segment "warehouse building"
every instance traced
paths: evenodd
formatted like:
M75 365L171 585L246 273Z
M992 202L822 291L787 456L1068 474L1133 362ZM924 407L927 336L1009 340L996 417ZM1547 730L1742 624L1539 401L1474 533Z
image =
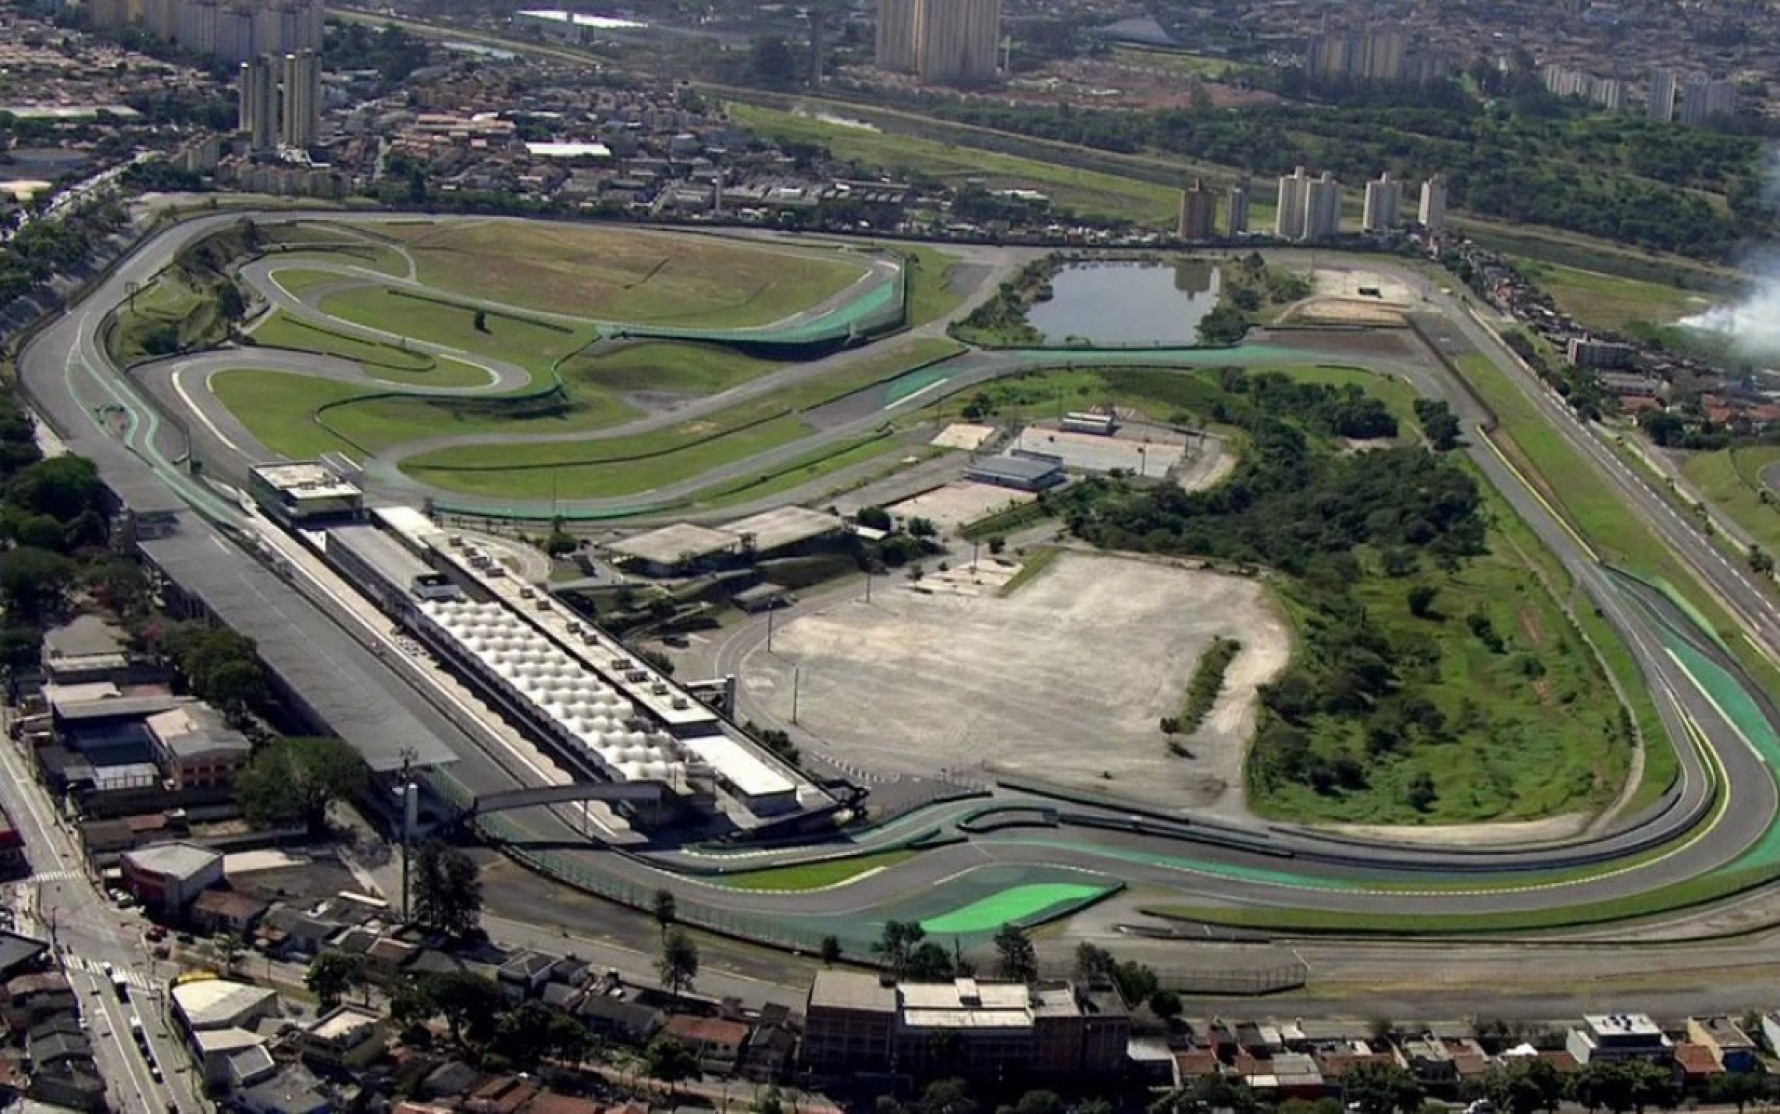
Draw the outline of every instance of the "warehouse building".
M647 576L679 576L745 565L754 560L790 556L810 551L845 535L847 525L839 516L793 505L766 511L716 528L681 522L609 543L605 549L628 567Z
M966 469L966 478L971 481L1024 491L1040 491L1063 484L1065 476L1062 458L1053 455L1023 451L1017 451L1008 455L983 458L972 462Z

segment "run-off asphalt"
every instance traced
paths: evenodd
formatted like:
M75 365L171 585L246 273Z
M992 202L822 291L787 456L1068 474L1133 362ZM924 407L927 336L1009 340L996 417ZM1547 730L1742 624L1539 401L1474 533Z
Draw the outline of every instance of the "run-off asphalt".
M902 578L882 580L870 603L854 600L778 626L771 653L756 649L742 671L752 695L780 721L791 721L795 677L798 725L825 742L822 749L853 766L883 772L957 770L978 778L1007 774L1169 806L1240 811L1242 749L1252 729L1255 686L1275 676L1290 651L1288 628L1257 582L1138 559L1071 552L1005 598L926 594ZM1162 716L1178 714L1197 658L1218 634L1238 638L1244 649L1228 670L1226 690L1200 734L1180 739L1189 755L1172 754L1158 725Z

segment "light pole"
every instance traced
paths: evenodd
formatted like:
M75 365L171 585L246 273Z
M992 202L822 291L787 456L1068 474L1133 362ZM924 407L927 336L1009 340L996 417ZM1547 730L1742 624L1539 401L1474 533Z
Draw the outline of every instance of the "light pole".
M402 865L402 915L404 924L410 923L410 858L411 840L417 793L411 778L411 765L417 753L410 747L404 747L401 753L402 763L400 778L400 813L399 824Z

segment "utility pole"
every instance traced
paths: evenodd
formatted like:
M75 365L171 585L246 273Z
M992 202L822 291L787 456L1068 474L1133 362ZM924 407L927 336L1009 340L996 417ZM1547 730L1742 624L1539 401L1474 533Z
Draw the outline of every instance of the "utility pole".
M798 715L801 671L801 665L794 666L792 708L790 721L792 725L798 725Z
M774 619L776 608L768 607L768 622L766 640L766 650L770 655L773 651L772 643L773 641Z
M404 747L401 753L402 762L400 778L400 839L402 863L402 916L404 925L410 922L410 859L412 832L416 807L416 788L411 778L411 769L416 753L411 747Z

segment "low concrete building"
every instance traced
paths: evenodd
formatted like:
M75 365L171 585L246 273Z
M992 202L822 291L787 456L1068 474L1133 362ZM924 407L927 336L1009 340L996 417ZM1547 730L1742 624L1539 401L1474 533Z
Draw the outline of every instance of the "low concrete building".
M123 680L130 663L126 650L126 635L121 629L95 615L83 614L68 623L45 632L40 653L40 662L46 682L64 685L100 681L117 682Z
M236 1026L192 1031L187 1036L204 1082L211 1087L226 1087L230 1085L230 1062L241 1052L255 1048L263 1048L266 1040L254 1032Z
M890 1070L921 1076L944 1074L981 1078L1017 1078L1022 1072L1037 1076L1110 1074L1123 1068L1131 1029L1130 1016L1114 994L1063 984L1034 985L982 982L967 978L937 983L889 983L867 972L824 970L817 973L807 1000L803 1053L805 1068L823 1077Z
M145 727L158 764L174 790L228 789L251 755L252 745L245 735L229 726L219 712L205 704L189 704L147 717Z
M1674 1056L1674 1044L1647 1014L1597 1014L1584 1016L1582 1025L1569 1031L1566 1041L1566 1048L1579 1065L1604 1060L1648 1059L1660 1063L1670 1063Z
M188 1033L235 1028L247 1028L258 1020L277 1015L278 998L276 990L219 978L194 980L174 985L169 994L174 1017Z
M1758 1051L1755 1044L1737 1023L1722 1014L1703 1017L1690 1017L1685 1025L1688 1041L1710 1050L1715 1060L1726 1072L1741 1073L1757 1071L1760 1066Z
M268 513L283 521L294 524L331 520L353 520L362 516L364 509L363 491L347 477L345 467L331 459L261 464L253 467L249 475L249 492Z
M170 842L147 846L124 853L121 858L124 884L145 906L171 917L180 917L203 891L221 881L223 877L223 855L189 843Z
M379 1058L386 1049L386 1035L382 1016L372 1011L351 1005L342 1005L321 1016L300 1034L295 1042L300 1056L307 1062L332 1071L363 1067Z
M987 457L971 462L966 468L966 478L971 481L1025 491L1040 491L1062 484L1065 479L1062 461L1058 457L1035 453Z

